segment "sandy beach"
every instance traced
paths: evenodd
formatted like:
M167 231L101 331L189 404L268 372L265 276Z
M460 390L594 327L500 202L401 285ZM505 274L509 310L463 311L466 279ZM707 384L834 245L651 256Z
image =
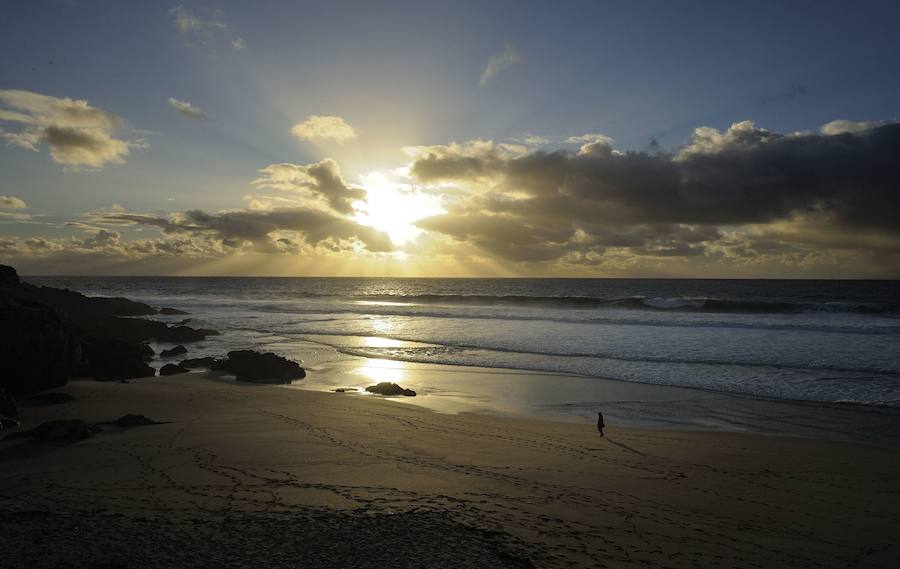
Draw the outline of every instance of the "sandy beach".
M376 397L234 383L197 373L123 383L77 380L58 390L75 396L73 403L25 408L23 415L29 426L51 419L77 418L95 424L129 413L142 414L165 424L105 430L66 447L19 440L0 442L0 535L5 546L3 567L895 567L900 560L900 499L896 486L900 469L896 450L842 442L694 430L635 428L611 424L604 439L590 420L561 422L469 413L450 414Z

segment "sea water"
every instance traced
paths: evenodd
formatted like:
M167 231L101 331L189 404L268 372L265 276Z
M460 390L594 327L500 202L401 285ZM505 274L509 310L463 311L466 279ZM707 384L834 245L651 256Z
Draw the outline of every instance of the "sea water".
M213 328L223 333L191 351L191 356L221 355L227 350L241 348L276 351L288 357L303 358L300 342L312 340L356 355L409 361L560 372L625 381L679 386L784 399L900 407L900 281L694 280L653 279L422 279L354 278L47 277L25 279L35 284L71 288L90 295L123 296L158 306L168 306L190 311L190 326Z

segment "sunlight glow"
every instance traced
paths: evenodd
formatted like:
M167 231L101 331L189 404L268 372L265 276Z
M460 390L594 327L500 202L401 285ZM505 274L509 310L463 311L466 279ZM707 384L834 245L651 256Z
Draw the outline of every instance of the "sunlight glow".
M381 359L372 359L370 358L365 360L365 364L356 369L355 373L362 375L372 381L381 382L385 381L397 383L403 381L406 375L405 370L405 363L397 361Z
M422 192L409 183L390 179L381 172L374 171L361 177L361 184L367 193L366 200L354 203L358 211L355 221L387 233L394 245L406 245L416 239L423 231L414 225L416 221L431 216L445 213L438 197ZM395 171L390 175L393 177L399 174Z

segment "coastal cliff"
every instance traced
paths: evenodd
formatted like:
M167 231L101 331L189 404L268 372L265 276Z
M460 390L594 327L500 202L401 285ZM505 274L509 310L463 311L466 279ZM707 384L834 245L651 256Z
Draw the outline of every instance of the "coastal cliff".
M185 342L198 341L217 332L183 326L173 326L139 317L157 314L158 310L146 304L123 298L89 297L71 290L35 286L21 281L13 267L0 265L0 386L11 393L20 394L38 391L63 384L69 376L87 376L109 380L154 376L156 371L145 362L154 354L145 343L150 340Z

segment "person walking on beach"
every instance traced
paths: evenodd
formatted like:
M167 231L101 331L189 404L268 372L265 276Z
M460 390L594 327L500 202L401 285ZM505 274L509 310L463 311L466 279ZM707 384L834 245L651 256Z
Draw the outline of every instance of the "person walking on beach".
M602 438L604 434L603 430L605 426L604 420L602 412L598 412L598 420L597 427L599 432Z

